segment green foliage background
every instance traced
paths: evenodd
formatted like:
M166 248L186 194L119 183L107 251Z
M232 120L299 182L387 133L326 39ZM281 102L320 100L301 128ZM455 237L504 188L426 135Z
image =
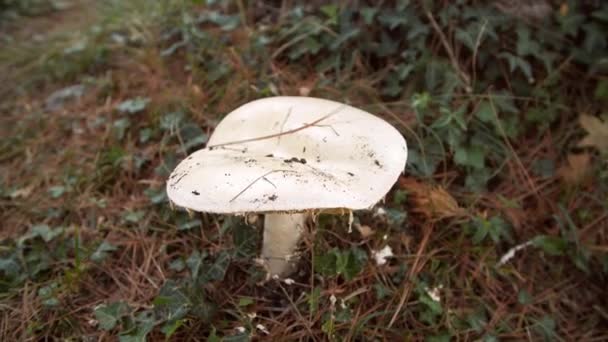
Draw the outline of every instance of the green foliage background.
M8 323L1 334L22 339L48 336L68 338L118 336L121 341L159 340L206 336L209 341L247 341L254 338L341 340L346 336L353 340L385 337L432 341L522 339L568 340L606 338L607 306L604 294L608 272L606 217L608 210L608 151L577 144L587 133L576 123L582 113L593 115L604 125L608 98L608 3L558 0L542 19L506 13L490 1L398 1L321 4L303 1L105 1L93 4L98 17L93 25L40 42L21 41L10 33L24 16L63 10L57 1L0 1L0 14L8 33L1 34L0 69L7 81L0 86L3 134L0 144L2 219L20 234L5 237L0 248L0 300L5 308L30 300L35 309L24 326L20 310L0 311ZM410 150L405 178L448 191L459 211L436 217L417 190L398 185L383 205L384 213L357 213L355 225L371 227L373 236L347 235L345 218L320 216L311 246L302 250L301 273L294 275L295 285L275 280L260 288L264 273L253 264L260 242L258 229L240 219L209 215L193 216L171 209L161 183L183 157L204 145L212 128L227 111L257 97L306 94L347 102L387 118L406 136ZM19 101L75 83L93 94L89 104L97 116L85 124L91 133L84 147L64 146L67 160L51 170L44 161L62 149L42 142L43 134L73 134L75 118L58 116L34 102L26 111ZM163 276L151 276L137 302L107 296L99 288L129 281L110 277L107 269L136 272L141 259L154 253ZM204 93L204 104L191 97L154 93L143 79L134 90L122 84L151 64L170 71L162 75L184 74L195 94ZM569 184L560 173L570 155L589 155L584 178ZM389 244L396 254L385 268L375 265L372 253ZM499 260L515 246L523 246L524 261L507 265ZM25 194L30 184L41 184L30 201ZM80 98L75 88L67 88L65 99ZM256 325L261 321L272 332L270 338ZM135 206L122 205L131 195L139 200ZM45 170L44 182L39 181L33 170ZM289 308L286 315L272 310L277 307ZM433 299L434 288L441 292L441 300ZM124 62L129 72L120 76Z

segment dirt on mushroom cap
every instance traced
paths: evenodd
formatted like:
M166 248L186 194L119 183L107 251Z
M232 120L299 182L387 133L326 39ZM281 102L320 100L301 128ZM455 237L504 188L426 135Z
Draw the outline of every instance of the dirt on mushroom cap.
M167 183L167 192L172 201L179 206L200 211L222 213L293 211L328 208L365 209L371 207L386 194L404 168L407 157L407 147L403 136L392 126L378 117L353 107L329 100L303 97L273 97L250 102L227 115L217 127L209 142L208 148L196 152L181 162L171 175Z

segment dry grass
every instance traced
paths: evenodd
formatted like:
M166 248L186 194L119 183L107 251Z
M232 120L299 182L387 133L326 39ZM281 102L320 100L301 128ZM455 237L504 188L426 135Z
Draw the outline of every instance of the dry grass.
M347 234L342 218L322 219L324 229L309 232L302 243L300 272L292 277L296 284L273 281L259 285L253 260L234 257L222 281L211 281L199 287L214 314L210 319L190 317L171 339L202 340L215 327L220 335L233 335L237 327L246 326L257 340L383 340L419 340L451 331L460 340L476 340L488 333L506 340L540 340L544 327L558 332L548 340L607 340L608 300L605 295L606 277L594 259L587 274L576 267L568 256L549 256L533 246L520 252L504 266L495 265L513 243L474 244L464 228L473 217L505 216L512 224L515 241L525 242L540 234L559 236L573 213L584 211L590 217L575 227L576 237L595 254L606 253L608 241L605 198L592 198L593 178L572 187L558 175L543 179L533 176L532 165L538 159L563 160L556 142L570 134L566 118L563 126L535 140L514 142L500 182L492 185L492 193L472 194L460 190L458 172L447 162L431 181L404 175L387 198L387 206L409 214L405 223L393 228L387 218L362 212L359 224L371 227L372 235ZM98 71L82 97L53 112L45 109L44 101L50 93L69 84L48 83L13 99L2 100L0 133L10 141L0 148L0 186L13 189L12 195L0 198L0 255L14 246L17 239L38 223L67 228L62 236L44 245L50 252L67 248L64 259L52 259L50 267L37 277L0 294L0 341L17 341L65 338L115 340L117 331L101 331L93 311L101 303L124 301L138 311L154 308L154 300L167 279L187 279L188 271L170 267L173 260L187 258L194 250L205 251L212 257L235 247L230 233L223 234L225 218L208 215L201 217L200 228L178 230L182 213L169 212L167 204L153 205L145 191L164 187L165 176L155 171L168 155L185 156L178 139L158 130L161 113L182 109L208 133L221 115L258 95L253 88L255 73L237 56L223 50L234 72L220 84L203 83L203 70L184 71L184 55L163 59L154 45L133 51L112 53L104 69ZM318 78L272 60L273 79L280 94L348 98L356 105L372 109L405 131L415 120L410 108L398 103L382 103L374 86L377 81L355 70L346 89L318 85ZM377 250L389 243L396 257L382 268L369 261L353 279L320 276L313 268L313 259L331 248ZM112 125L119 117L115 105L139 95L152 99L145 111L134 115L123 139L116 138ZM432 324L425 320L424 285L439 289L443 311ZM102 240L118 248L100 263L83 258L79 253L90 254ZM38 291L53 282L59 283L58 306L46 307ZM124 151L124 158L116 166L106 160L115 147ZM150 128L157 134L147 143L137 137L142 128ZM64 184L69 190L54 198L48 188ZM165 339L157 327L148 337L150 341ZM134 221L125 220L126 214L141 211L145 214ZM396 203L397 190L408 192L407 201ZM311 310L310 297L318 290L317 309ZM345 305L351 316L340 322L339 314ZM560 207L555 199L566 197L567 208ZM268 336L254 327L262 323L269 332ZM335 318L332 336L326 325ZM77 240L83 252L71 244ZM145 161L138 167L136 157ZM330 296L339 300L331 305ZM243 305L241 298L252 298Z

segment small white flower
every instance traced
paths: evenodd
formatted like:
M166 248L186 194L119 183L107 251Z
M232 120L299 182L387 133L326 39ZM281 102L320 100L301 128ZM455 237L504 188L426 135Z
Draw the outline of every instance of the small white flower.
M374 211L373 217L382 217L386 215L386 210L382 207L378 207L375 212Z
M331 306L332 308L335 307L335 303L337 302L337 297L336 299L335 295L332 294L329 299L330 299Z
M257 316L258 315L254 312L250 313L247 313L248 318L251 320L255 319Z
M269 335L269 332L265 326L261 324L257 324L256 327L256 328L262 332L267 335Z
M377 265L382 265L386 264L387 260L387 258L389 258L393 256L392 248L388 245L382 249L378 251L372 251L372 256L373 256L375 260Z
M279 280L279 275L278 274L274 274L273 276L272 274L272 279L277 280Z
M345 299L341 299L340 302L340 307L343 309L347 309L347 307L344 300Z
M239 326L240 327L236 327L235 330L239 333L244 333L246 331L245 327Z
M436 302L441 302L440 291L443 287L443 285L439 285L431 289L427 288L426 287L426 291L428 295L432 300Z
M286 285L292 285L296 282L294 280L290 278L287 278L283 280Z

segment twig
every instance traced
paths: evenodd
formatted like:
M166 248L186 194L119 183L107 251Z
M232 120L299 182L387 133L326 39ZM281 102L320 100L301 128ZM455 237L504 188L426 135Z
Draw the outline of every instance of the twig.
M536 184L532 179L530 175L519 157L517 153L511 144L505 131L500 121L494 102L490 96L489 102L496 120L496 125L499 130L501 134L505 144L510 150L517 165L520 167L523 174L531 189L534 193L536 197L541 203L544 202L542 196L541 198L540 193Z
M484 19L484 22L477 37L475 45L472 59L472 63L473 81L475 84L477 75L476 69L477 65L477 56L479 48L481 44L482 38L486 28L488 21Z
M464 81L467 88L467 92L471 92L470 83L470 78L460 67L457 60L455 55L446 37L439 26L432 14L428 9L425 9L425 14L429 20L434 29L438 34L442 44L448 54L448 56L453 67L458 73L462 80Z
M284 120L282 124L280 129L280 133L283 133L283 130L286 123L289 118L289 117L291 113L292 108L290 107ZM277 145L279 145L280 144L281 136L279 136L277 140Z
M280 282L278 282L278 284L282 291L285 296L290 303L294 311L298 318L302 321L305 328L308 332L310 334L309 337L312 337L314 341L317 341L310 326L311 320L307 321L306 320L302 315L297 306L293 301L289 294Z
M432 226L426 229L425 234L418 249L416 257L413 264L406 281L411 281L415 273L419 267L419 262L425 249L433 230ZM409 297L411 290L411 286L408 284L406 284L403 291L400 301L389 323L388 328L390 329L397 319L406 301Z
M265 177L263 177L264 180L270 184L275 188L277 188L276 185L269 180Z
M264 179L270 183L265 177L269 175L270 174L277 172L292 172L296 173L298 171L288 170L272 170L270 171L269 171L263 175L258 177L254 180L242 190L232 198L229 202L232 202L247 190L252 186L258 181L261 179Z
M316 125L316 127L324 127L329 128L333 131L336 136L340 136L340 135L335 128L331 125Z
M217 144L208 146L208 148L214 148L245 143L262 140L275 138L284 135L295 133L304 129L315 126L320 122L326 119L340 111L346 105L342 105L337 108L329 113L310 123L304 125L300 127L287 131L259 137L246 139L224 143Z

